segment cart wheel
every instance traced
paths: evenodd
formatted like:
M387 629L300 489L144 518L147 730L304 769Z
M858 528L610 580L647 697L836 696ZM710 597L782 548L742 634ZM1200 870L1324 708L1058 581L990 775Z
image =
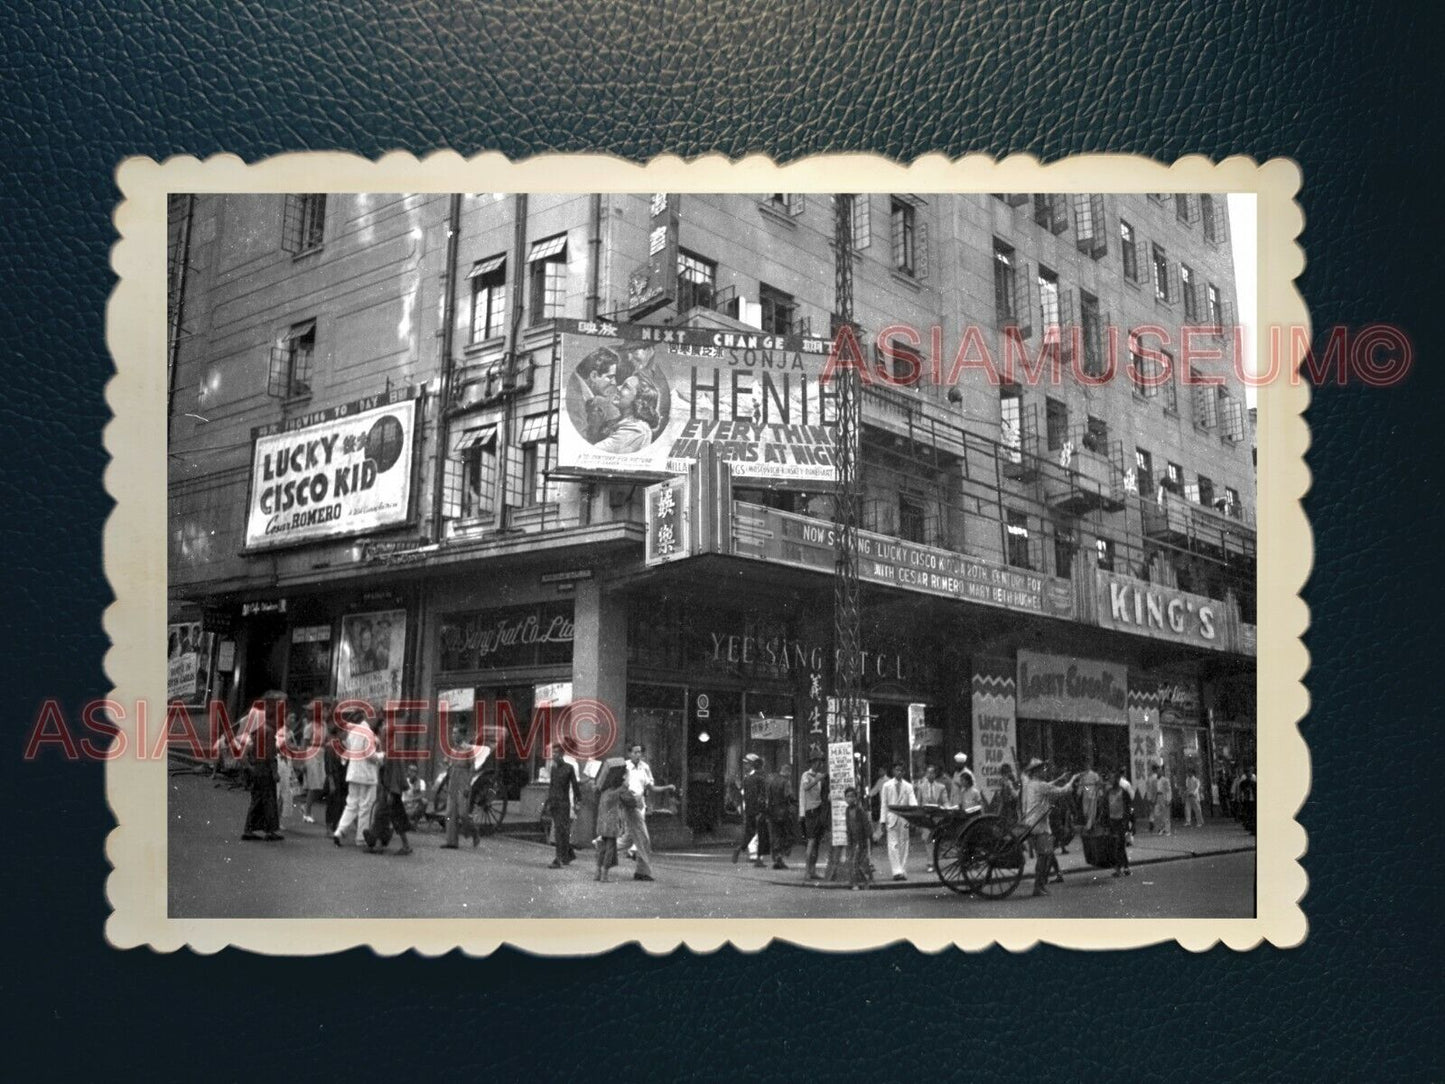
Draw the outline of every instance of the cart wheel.
M497 772L484 772L473 784L470 795L469 816L482 834L494 833L500 826L505 818L508 803Z
M939 881L949 890L962 895L968 895L972 890L966 878L961 840L963 835L964 826L943 828L936 831L933 846L933 866Z
M998 817L989 815L977 818L968 824L959 835L960 864L964 881L973 892L983 898L997 900L1007 898L1015 891L1023 878L1024 862L1022 847L1011 831Z

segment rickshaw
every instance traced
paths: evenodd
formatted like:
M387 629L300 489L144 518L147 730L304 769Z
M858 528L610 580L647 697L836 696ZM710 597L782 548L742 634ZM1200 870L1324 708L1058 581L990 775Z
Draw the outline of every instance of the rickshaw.
M1026 861L1024 844L1037 822L1009 825L998 815L985 812L980 805L964 809L932 805L916 806L890 805L889 809L913 825L934 831L933 868L940 882L951 891L961 895L974 895L982 899L1001 900L1013 894L1023 879Z
M491 834L500 827L506 815L508 804L507 794L495 762L489 763L492 751L489 746L479 745L474 748L472 772L465 815L481 834ZM438 774L433 785L431 801L425 815L430 820L444 826L447 815L449 767Z

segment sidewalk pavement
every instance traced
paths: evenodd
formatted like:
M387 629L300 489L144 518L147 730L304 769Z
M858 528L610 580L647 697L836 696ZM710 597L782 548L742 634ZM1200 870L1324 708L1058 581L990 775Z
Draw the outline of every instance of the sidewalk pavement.
M1202 827L1183 828L1176 823L1169 836L1151 834L1144 821L1129 852L1131 867L1205 856L1255 851L1256 839L1231 818L1212 818ZM892 882L886 843L875 844L871 850L875 870L873 889L938 888L940 883L929 867L932 860L932 842L925 842L925 833L914 829L906 871L907 881ZM764 868L749 867L771 883L788 886L839 889L849 888L847 882L808 882L803 879L804 849L796 845L787 859L788 871L772 871L770 859L764 858ZM1110 875L1112 870L1092 868L1084 859L1082 841L1076 836L1065 852L1057 852L1063 876L1090 874ZM664 853L657 856L665 861L671 858L707 858L716 863L716 855L671 855ZM820 874L826 865L826 850L818 865ZM1026 876L1032 876L1033 862L1030 858L1026 867ZM731 859L730 850L722 856L725 862Z

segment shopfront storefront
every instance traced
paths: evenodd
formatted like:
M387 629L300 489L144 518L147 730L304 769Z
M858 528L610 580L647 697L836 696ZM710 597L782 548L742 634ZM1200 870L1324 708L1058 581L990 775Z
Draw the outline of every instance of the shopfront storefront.
M1118 768L1130 764L1130 740L1127 669L1123 664L1068 655L1058 655L1019 650L1016 659L1017 756L1020 766L1035 756L1051 764L1055 775L1081 771L1087 766Z
M812 756L827 756L826 690L832 676L830 613L781 613L761 605L751 609L696 605L684 597L651 593L634 595L629 605L627 711L623 740L643 742L656 779L679 785L679 814L693 832L713 832L740 821L744 755L757 754L765 771L787 770L793 784ZM906 636L895 634L864 640L864 694L871 707L862 768L869 780L895 760L920 771L928 757L942 765L942 725L938 718L932 654L911 650Z

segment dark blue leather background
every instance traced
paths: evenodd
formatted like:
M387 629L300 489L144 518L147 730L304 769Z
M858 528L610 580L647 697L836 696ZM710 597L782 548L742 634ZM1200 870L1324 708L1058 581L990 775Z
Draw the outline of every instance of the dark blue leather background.
M326 1079L353 1061L388 1076L576 1074L781 1077L786 1072L942 1079L945 1074L1179 1079L1440 1079L1440 617L1440 375L1436 350L1440 256L1438 14L1360 2L961 4L690 3L492 4L432 0L247 4L11 0L0 12L5 55L0 250L3 373L0 553L10 577L0 620L6 691L5 998L11 1065L62 1077L99 1052L157 1062L161 1074ZM764 150L781 159L836 148L895 154L1027 150L1046 158L1087 150L1295 157L1303 166L1308 268L1299 283L1318 327L1392 320L1409 330L1421 353L1405 389L1323 389L1310 411L1317 561L1309 589L1314 793L1300 816L1310 832L1310 938L1300 950L1191 955L1170 946L1132 954L920 955L906 946L848 959L795 951L650 959L633 950L577 961L375 959L365 952L321 961L114 952L103 944L106 809L99 766L20 762L24 731L46 695L74 707L104 689L100 536L109 503L100 483L108 358L103 342L115 166L124 156L231 151L248 158L299 148L425 151L441 147L522 155L549 149L604 149L627 157Z

